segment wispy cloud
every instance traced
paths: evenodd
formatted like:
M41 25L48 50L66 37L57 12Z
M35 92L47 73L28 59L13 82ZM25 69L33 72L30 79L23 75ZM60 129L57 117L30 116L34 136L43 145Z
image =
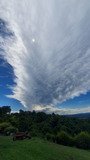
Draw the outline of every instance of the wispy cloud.
M8 62L13 68L15 76L14 80L16 85L13 88L13 95L8 96L18 100L26 107L33 109L32 105L33 106L41 105L45 106L53 104L54 106L59 101L61 103L66 100L80 95L90 90L90 19L90 0L68 0L48 0L24 0L20 1L16 0L0 0L0 16L4 23L3 36L0 32L0 48L3 50L0 52ZM0 23L0 29L3 28L3 23Z

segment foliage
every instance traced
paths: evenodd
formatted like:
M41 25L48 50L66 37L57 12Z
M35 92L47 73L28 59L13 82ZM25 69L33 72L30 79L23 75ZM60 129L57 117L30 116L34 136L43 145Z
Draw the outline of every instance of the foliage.
M1 117L6 115L9 114L10 114L11 110L10 106L2 106L4 107L0 107L0 115Z
M5 133L6 127L7 129L10 125L10 123L6 122L2 122L4 123L0 123L0 133Z
M56 136L48 133L47 135L46 133L46 136L47 140L51 141L55 143L56 141Z
M63 131L61 131L61 132L57 134L56 140L58 144L60 144L68 146L73 146L73 139L70 135Z
M0 133L6 135L10 135L11 133L15 133L17 130L17 128L13 127L10 123L6 122L2 122L4 123L0 123Z
M38 112L38 113L34 111L33 112L20 110L19 113L10 113L11 110L10 107L6 106L6 110L4 106L0 108L0 113L1 113L0 118L0 134L3 134L15 132L18 128L18 131L25 132L27 131L30 132L31 136L34 137L41 137L45 138L50 141L60 144L71 146L75 146L81 148L87 149L90 148L89 144L90 140L89 133L90 135L90 119L83 119L75 118L64 116L57 115L53 113L54 114L46 114L42 112ZM2 111L3 109L3 112L1 112ZM85 133L80 133L83 132Z
M9 135L17 132L18 130L18 129L12 126L10 126L6 128L5 129L4 131L6 135Z
M90 134L89 134L86 132L82 132L76 136L75 139L75 143L76 147L86 149L90 149Z

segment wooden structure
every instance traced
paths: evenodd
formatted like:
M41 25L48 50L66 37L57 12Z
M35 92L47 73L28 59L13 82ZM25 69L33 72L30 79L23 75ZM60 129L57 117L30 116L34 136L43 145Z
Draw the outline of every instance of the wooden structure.
M17 133L13 135L13 141L17 140L30 139L31 139L31 137L29 133L25 132L17 132Z

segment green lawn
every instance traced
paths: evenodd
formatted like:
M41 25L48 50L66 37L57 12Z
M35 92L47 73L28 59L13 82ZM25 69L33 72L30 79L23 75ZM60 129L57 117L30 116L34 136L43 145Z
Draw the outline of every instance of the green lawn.
M12 138L4 137L0 137L0 160L90 160L90 151L80 150L75 148L67 147L51 143L37 138L33 138L30 140L15 141L14 143L12 140Z

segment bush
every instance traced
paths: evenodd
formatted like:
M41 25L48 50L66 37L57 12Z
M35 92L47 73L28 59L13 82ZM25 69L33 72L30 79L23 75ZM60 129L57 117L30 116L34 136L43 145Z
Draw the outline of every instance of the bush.
M59 145L60 144L68 146L73 146L74 145L73 140L73 138L65 132L63 131L61 131L61 132L57 134L56 141Z
M6 135L10 135L11 133L15 133L17 130L17 128L13 127L10 123L6 122L4 122L0 124L0 133Z
M12 126L10 126L6 128L4 132L5 132L6 135L9 135L17 132L18 130L18 129Z
M47 140L51 141L55 143L56 142L56 138L55 135L49 134L50 133L46 134L46 136Z
M6 122L4 122L0 124L0 133L3 134L4 134L6 128L10 126L10 123Z
M84 149L90 149L90 135L86 132L82 132L76 136L75 139L75 143L76 147Z
M58 143L59 144L61 144L67 146L75 146L79 148L86 149L90 149L90 135L86 132L82 132L80 133L76 136L74 138L70 136L70 135L63 131L61 131L61 132L57 134L57 136L47 133L49 134L46 134L46 136L47 140Z

